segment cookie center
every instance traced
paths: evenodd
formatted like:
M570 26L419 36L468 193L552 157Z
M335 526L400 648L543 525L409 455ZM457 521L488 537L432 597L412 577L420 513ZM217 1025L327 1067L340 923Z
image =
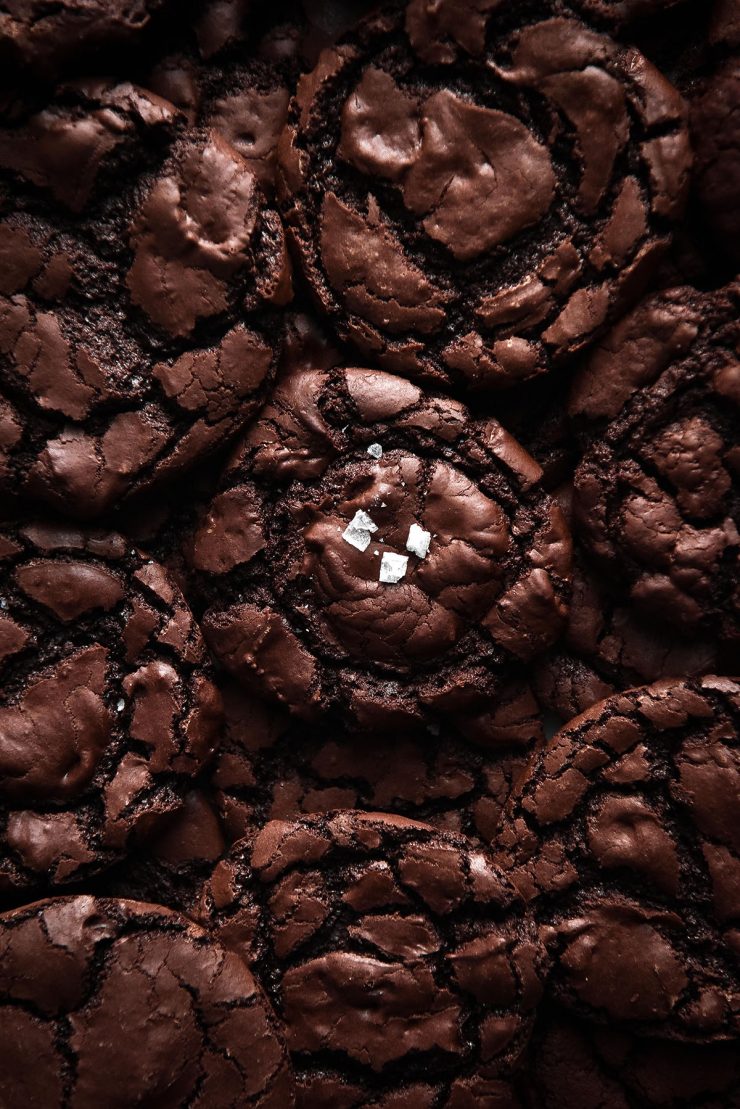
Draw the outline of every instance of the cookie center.
M394 451L373 462L350 463L332 476L329 493L311 510L311 520L303 531L306 551L302 570L310 580L322 619L346 650L355 657L396 664L434 658L457 641L469 625L482 616L501 590L504 558L511 540L506 518L500 506L480 490L464 473L440 461L429 463L415 455Z

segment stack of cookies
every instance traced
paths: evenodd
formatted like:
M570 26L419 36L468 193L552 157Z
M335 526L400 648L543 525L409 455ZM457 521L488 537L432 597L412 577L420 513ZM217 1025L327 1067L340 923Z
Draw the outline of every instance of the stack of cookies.
M740 5L734 0L401 0L5 0L0 18L0 1109L737 1109L740 1105Z

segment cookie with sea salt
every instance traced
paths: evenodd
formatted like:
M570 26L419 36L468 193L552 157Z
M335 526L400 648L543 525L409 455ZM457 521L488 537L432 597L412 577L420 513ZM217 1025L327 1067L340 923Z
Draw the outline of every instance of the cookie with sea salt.
M533 907L549 938L554 964L548 987L552 997L584 1021L661 1039L737 1043L740 1033L740 740L740 686L735 680L712 676L679 682L664 681L612 696L564 726L533 759L506 807L496 845L496 858Z
M307 1106L393 1105L409 1109L513 1105L508 1079L518 1069L540 998L547 965L544 949L515 889L487 855L465 839L401 817L350 811L270 823L253 838L238 844L216 868L205 889L200 911L219 941L249 961L283 1017L299 1090L298 1103Z
M253 169L219 131L188 121L173 104L136 86L99 80L64 86L53 102L0 125L0 369L0 489L40 498L79 518L92 518L134 491L150 487L183 470L227 440L261 405L272 376L281 327L273 309L291 295L281 220L263 198Z
M737 647L740 642L740 535L740 285L734 283L716 292L702 293L687 287L653 294L625 318L592 354L575 382L568 409L587 446L574 478L574 532L632 603L660 624Z
M540 488L541 469L496 420L476 419L458 402L430 395L408 381L371 369L342 368L288 371L227 465L220 487L188 545L206 638L215 656L235 677L309 720L331 709L364 728L409 727L449 717L464 736L495 745L497 707L508 700L507 685L519 679L519 668L555 640L566 618L570 571L570 537L557 504Z
M85 879L123 856L162 817L180 807L181 797L217 746L222 716L221 698L210 679L210 669L201 635L183 598L161 567L137 552L119 535L54 524L30 523L0 528L0 681L0 891L6 893Z
M280 1023L245 963L190 921L161 906L89 896L55 897L0 916L0 1099L4 1109L126 1109L143 1105L172 1109L232 1109L236 1106L264 1109L290 1109L295 1103L294 1081Z
M652 274L684 203L690 163L685 107L680 96L636 49L620 45L585 22L577 7L555 0L526 5L413 1L368 18L341 45L324 52L313 73L303 78L280 147L280 190L289 233L314 298L339 331L385 369L443 386L494 389L538 377L582 349L635 298Z

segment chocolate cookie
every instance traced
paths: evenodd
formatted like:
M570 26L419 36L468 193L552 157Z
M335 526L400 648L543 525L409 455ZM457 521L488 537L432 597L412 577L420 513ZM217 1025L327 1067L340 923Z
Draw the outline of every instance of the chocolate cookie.
M209 679L204 643L184 600L160 566L134 551L119 534L83 532L64 525L26 524L1 528L2 594L0 601L0 679L3 685L0 712L0 888L5 891L81 879L119 858L136 838L181 804L181 795L213 752L222 718L220 696Z
M386 369L446 386L498 388L538 376L583 347L640 292L667 242L671 225L682 208L690 162L684 104L676 92L640 54L591 29L562 0L542 0L526 6L415 1L370 18L344 44L325 54L312 74L302 80L280 150L283 209L303 271L317 301L341 333Z
M101 81L65 87L50 106L0 127L0 367L0 482L3 489L37 496L79 517L93 517L124 496L179 472L226 440L261 404L271 378L280 328L269 308L290 296L290 284L279 216L263 201L254 172L220 132L189 125L173 104L128 83L114 85Z
M537 933L524 913L517 893L486 855L463 839L399 817L350 811L269 823L252 842L243 841L216 868L203 896L203 911L221 941L251 961L283 1018L299 1086L299 1104L309 1106L397 1105L417 1109L445 1106L507 1105L502 1078L517 1067L542 990L545 958Z
M284 1109L294 1104L294 1082L279 1022L242 959L218 945L200 927L160 906L84 896L53 898L0 916L0 1097L4 1109L124 1109L145 1105L173 1109L233 1109L237 1106Z
M740 285L736 284L707 295L685 287L651 296L623 320L594 352L574 386L570 404L571 415L584 429L589 445L575 474L575 532L637 606L663 623L737 644L740 639L740 591L738 587L738 556L740 549Z
M477 420L456 401L425 395L416 385L373 369L288 372L234 454L219 491L191 541L190 559L208 606L202 622L212 652L234 676L310 720L331 707L364 728L408 727L448 716L465 736L495 744L496 703L509 698L506 685L517 678L516 664L530 659L555 639L566 618L571 541L558 507L540 488L541 469L495 420Z
M131 46L140 40L152 21L152 17L165 9L169 0L60 0L50 3L46 0L5 0L0 11L0 60L25 76L31 74L52 79L72 65L83 60L91 62L101 50L111 51Z
M558 1009L542 1015L540 1027L536 1030L523 1081L526 1091L524 1101L528 1109L738 1109L740 1105L740 1055L735 1044L679 1044L633 1036L612 1027L605 1029L574 1022Z
M555 964L549 987L553 997L583 1018L659 1038L704 1041L738 1040L740 1036L740 929L740 685L730 679L707 677L683 682L661 682L608 698L563 728L533 760L505 809L496 857L536 909L541 922L549 928Z
M691 111L692 136L695 152L694 185L705 222L713 232L719 245L735 263L740 263L740 61L736 58L727 62L707 83L700 95L692 102Z

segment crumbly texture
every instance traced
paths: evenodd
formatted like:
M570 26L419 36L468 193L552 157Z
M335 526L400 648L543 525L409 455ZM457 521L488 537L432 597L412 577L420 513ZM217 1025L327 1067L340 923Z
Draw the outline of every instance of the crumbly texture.
M264 201L252 168L221 133L189 122L172 103L126 82L115 84L100 80L65 86L52 103L0 128L0 365L0 488L44 499L69 514L90 519L127 495L180 472L224 442L258 409L270 382L281 331L271 312L292 294L280 219Z
M634 605L662 623L736 644L740 641L740 594L738 573L740 506L740 284L705 295L687 287L651 296L621 322L590 357L571 394L570 410L588 444L575 475L574 517L576 533Z
M495 856L531 904L548 933L555 966L548 985L550 995L583 1019L665 1039L714 1042L737 1039L740 1026L740 991L737 972L740 933L740 684L712 676L690 681L657 683L608 698L563 728L533 760L506 807Z
M1 594L0 605L0 890L7 893L44 885L80 881L119 858L164 815L180 807L182 795L215 748L222 718L221 698L212 682L203 639L183 598L161 567L136 551L120 535L31 522L0 529Z
M515 5L411 2L401 14L394 8L365 21L345 43L325 53L313 73L300 82L289 125L280 143L280 188L290 236L313 295L339 331L384 368L448 387L495 389L537 377L585 346L638 294L653 271L684 201L690 164L685 107L679 95L640 54L589 28L574 10L557 0Z
M504 1078L517 1067L541 993L545 962L544 951L513 887L484 853L476 850L466 840L396 816L348 811L267 824L252 841L242 841L216 868L203 894L202 913L222 942L249 960L282 1016L300 1090L300 1105L398 1104L409 1107L499 1105ZM475 1100L475 1092L484 1099L488 1083L493 1101Z
M57 0L53 3L43 0L5 0L0 11L0 61L15 68L22 75L54 79L59 73L96 58L97 52L132 47L148 31L153 17L164 11L170 0Z
M367 728L418 725L449 716L462 734L492 745L522 665L555 640L566 618L570 564L570 539L558 506L541 490L541 469L495 420L475 420L459 402L428 395L407 381L369 368L289 371L231 459L220 488L191 540L189 557L206 607L202 623L211 651L234 676L310 720L331 708ZM409 558L400 582L382 581L384 555ZM424 558L408 551L408 537L413 524L429 534L430 548ZM367 451L376 444L383 451L379 459Z
M737 57L723 65L707 82L691 105L691 121L692 137L695 153L694 186L705 222L714 234L718 245L736 264L740 263L740 61Z
M4 1109L121 1109L134 1105L154 1105L166 1109L233 1109L255 1105L263 1109L287 1109L294 1104L294 1083L279 1023L243 960L219 945L199 927L161 906L85 896L49 899L0 916L0 1097Z
M740 1057L735 1044L694 1045L641 1038L613 1028L605 1029L576 1022L560 1009L550 1009L543 1012L538 1023L523 1080L523 1101L527 1109L737 1109L740 1105Z

